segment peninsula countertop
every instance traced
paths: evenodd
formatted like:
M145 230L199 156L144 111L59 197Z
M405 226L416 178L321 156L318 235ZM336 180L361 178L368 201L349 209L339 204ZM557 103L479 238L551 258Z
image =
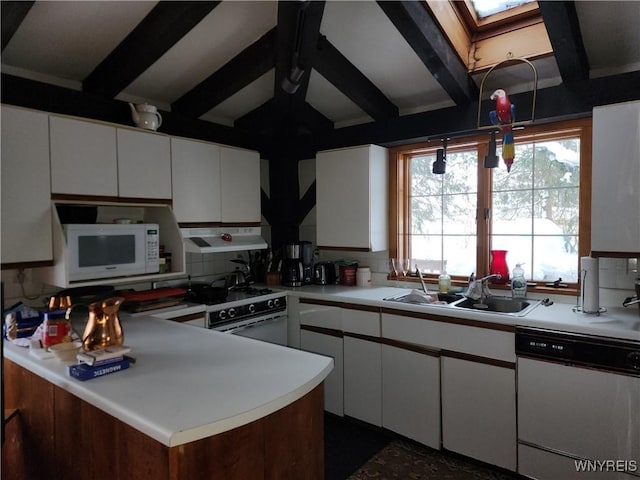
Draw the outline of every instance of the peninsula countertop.
M198 440L242 426L279 410L304 396L322 382L334 367L331 358L277 345L150 317L142 316L121 319L127 345L136 361L129 369L84 382L68 377L66 364L54 358L41 359L29 353L29 349L5 341L4 353L6 358L120 420L161 443L170 447Z

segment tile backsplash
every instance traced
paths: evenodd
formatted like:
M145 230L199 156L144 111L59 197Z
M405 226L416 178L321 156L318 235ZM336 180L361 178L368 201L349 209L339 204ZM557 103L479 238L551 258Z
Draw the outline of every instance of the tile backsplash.
M634 280L639 276L638 269L639 259L601 258L599 262L600 297L602 305L620 305L626 296L634 295ZM2 270L1 276L3 287L5 308L21 301L26 304L36 307L43 306L49 297L61 289L34 281L32 277L32 269L18 270ZM318 251L318 260L330 261L349 260L357 261L360 266L371 267L373 283L377 285L396 285L396 283L387 281L389 258L388 251L372 252L328 251ZM209 253L208 254L186 253L187 273L194 277L224 275L234 270L236 266L231 260L240 257L247 260L247 252ZM149 288L148 284L135 284L133 288ZM311 227L308 233L308 238L313 238L315 227Z

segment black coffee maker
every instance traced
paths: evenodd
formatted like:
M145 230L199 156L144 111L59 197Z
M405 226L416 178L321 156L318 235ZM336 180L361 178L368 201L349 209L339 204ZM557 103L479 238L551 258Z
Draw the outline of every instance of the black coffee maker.
M283 248L283 256L281 274L281 281L283 286L296 287L301 287L304 283L303 250L302 243L298 242L294 243L285 244Z
M309 285L313 283L313 272L314 260L312 243L309 241L300 241L301 247L303 270L303 285Z

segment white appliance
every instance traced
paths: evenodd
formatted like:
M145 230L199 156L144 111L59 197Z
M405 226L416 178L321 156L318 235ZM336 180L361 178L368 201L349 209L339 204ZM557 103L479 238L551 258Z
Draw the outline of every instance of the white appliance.
M640 342L568 333L525 327L516 327L518 405L518 473L537 480L580 480L595 479L630 480L640 478Z
M159 228L157 224L69 224L63 225L66 237L66 254L69 282L112 278L155 273L159 273Z
M286 346L287 342L287 305L285 292L277 292L265 293L261 290L251 289L235 293L237 298L229 298L223 304L207 305L207 327L219 331Z

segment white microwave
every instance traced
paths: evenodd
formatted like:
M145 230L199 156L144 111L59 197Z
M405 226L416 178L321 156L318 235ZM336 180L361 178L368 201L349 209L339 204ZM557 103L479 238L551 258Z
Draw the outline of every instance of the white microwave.
M155 273L159 273L159 228L157 224L65 224L64 228L66 236L66 258L69 281L78 281L120 277Z

